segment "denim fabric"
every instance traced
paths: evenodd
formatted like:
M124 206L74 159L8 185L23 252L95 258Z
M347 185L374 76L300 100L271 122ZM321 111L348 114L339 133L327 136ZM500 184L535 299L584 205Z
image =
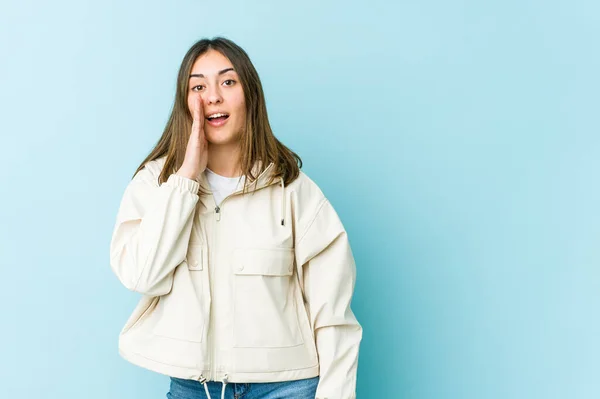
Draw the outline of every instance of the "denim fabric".
M313 378L298 380L281 382L263 383L228 383L226 387L225 396L226 399L315 399L316 391L319 380L318 376ZM197 381L171 377L170 385L170 389L166 396L169 399L208 399L205 392L204 386ZM223 384L220 382L206 382L212 399L221 399L221 393Z

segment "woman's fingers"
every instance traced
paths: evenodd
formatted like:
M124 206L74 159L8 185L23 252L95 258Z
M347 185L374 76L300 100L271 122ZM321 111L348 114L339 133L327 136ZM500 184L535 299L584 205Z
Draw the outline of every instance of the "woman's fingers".
M197 106L198 122L199 130L200 130L199 134L201 139L204 139L204 119L205 121L204 114L202 97L198 93L197 102Z
M199 125L199 127L202 127L203 125L204 116L202 100L200 94L197 94L194 99L193 112L193 118L195 123L196 121Z

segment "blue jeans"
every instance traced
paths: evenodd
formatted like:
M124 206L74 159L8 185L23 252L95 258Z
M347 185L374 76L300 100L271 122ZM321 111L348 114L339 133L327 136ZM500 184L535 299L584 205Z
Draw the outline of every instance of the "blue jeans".
M311 378L298 380L280 382L262 383L230 383L226 384L225 399L286 399L290 398L297 399L315 399L317 386L319 381L319 376ZM170 377L170 389L166 396L169 399L208 399L205 392L204 386L198 381ZM221 399L222 383L210 381L206 383L212 399Z

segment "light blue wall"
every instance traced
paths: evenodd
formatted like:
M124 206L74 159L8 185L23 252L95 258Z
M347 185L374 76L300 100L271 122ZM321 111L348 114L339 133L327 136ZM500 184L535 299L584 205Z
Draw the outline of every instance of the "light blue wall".
M339 213L349 233L359 272L353 309L365 328L359 368L358 397L431 399L600 398L600 301L599 134L600 6L595 1L444 1L398 2L375 0L367 2L162 2L4 1L0 7L0 106L2 121L0 264L2 273L0 378L3 398L165 398L168 378L131 365L117 355L117 335L139 297L121 286L108 265L109 242L120 198L132 173L160 136L172 102L177 68L187 48L198 38L225 34L247 50L262 78L275 135L303 157L305 172L319 184Z

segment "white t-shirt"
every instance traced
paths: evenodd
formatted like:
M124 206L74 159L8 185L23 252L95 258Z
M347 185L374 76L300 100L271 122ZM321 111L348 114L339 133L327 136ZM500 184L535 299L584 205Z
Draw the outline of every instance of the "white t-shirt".
M226 197L235 191L242 188L244 183L245 176L244 175L236 177L227 177L219 175L207 168L205 170L205 174L213 192L213 196L217 205L220 205L221 201Z

